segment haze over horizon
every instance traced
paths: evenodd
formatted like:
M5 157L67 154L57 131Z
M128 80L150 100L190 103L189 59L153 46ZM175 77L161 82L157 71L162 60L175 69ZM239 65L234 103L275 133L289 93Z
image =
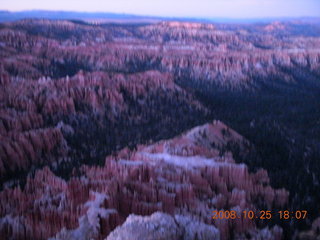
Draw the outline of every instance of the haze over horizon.
M96 12L106 12L165 17L185 17L208 18L268 18L291 17L320 17L320 1L316 0L198 0L177 0L173 2L166 0L156 0L152 1L140 0L123 0L104 2L99 0L83 1L72 0L68 1L59 0L53 1L27 0L29 1L15 0L2 0L1 9L11 11L38 10L61 11Z

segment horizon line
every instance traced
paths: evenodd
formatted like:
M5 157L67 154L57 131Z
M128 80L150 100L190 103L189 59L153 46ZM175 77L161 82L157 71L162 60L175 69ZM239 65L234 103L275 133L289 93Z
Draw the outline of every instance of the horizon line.
M140 17L166 19L183 19L206 20L260 20L275 20L280 19L284 20L297 19L320 19L320 16L308 16L304 15L300 16L274 16L252 17L244 17L210 16L174 16L156 15L140 14L124 12L120 12L98 11L90 11L68 10L58 10L36 9L14 10L0 9L0 13L4 13L5 12L10 13L14 13L39 12L49 12L56 13L54 12L68 13L91 14L106 14L119 15L123 15L131 17Z

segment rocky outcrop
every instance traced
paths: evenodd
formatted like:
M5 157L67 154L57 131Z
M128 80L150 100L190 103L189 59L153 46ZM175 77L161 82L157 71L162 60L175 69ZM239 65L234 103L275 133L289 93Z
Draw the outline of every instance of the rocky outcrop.
M240 213L245 210L259 211L262 207L269 209L285 206L289 194L283 189L275 190L270 187L266 171L250 173L245 165L235 163L231 153L220 154L219 148L231 141L242 144L247 141L234 131L219 121L213 123L197 127L175 138L150 145L140 145L135 152L125 149L115 156L107 156L104 167L96 167L82 166L79 172L75 171L74 176L68 182L57 177L47 168L37 171L34 177L29 176L24 191L19 188L7 189L0 193L1 236L18 239L28 238L41 239L56 236L52 239L74 239L81 235L97 239L103 239L116 227L123 223L130 214L134 214L152 217L129 217L123 226L114 231L108 239L122 238L134 228L142 230L126 237L138 237L145 233L146 239L166 236L173 239L180 237L194 239L195 236L205 239L209 236L218 236L222 239L229 239L231 235L244 239L248 236L272 236L264 239L280 239L282 230L259 229L255 221L246 218ZM212 219L212 210L235 210L240 216L236 219ZM142 222L150 222L150 228L144 228ZM156 233L163 228L162 235ZM162 212L153 216L154 212Z
M218 230L211 225L207 225L201 222L183 216L177 215L173 217L167 214L156 212L150 216L144 217L134 215L130 215L126 220L122 226L116 228L105 240L163 240L169 239L176 240L182 239L189 240L197 239L201 240L210 239L214 239L219 240L220 236Z
M105 154L120 148L114 138L123 137L117 142L130 141L127 136L109 132L112 131L118 132L124 129L129 130L133 127L144 125L156 118L162 120L164 125L169 121L179 123L174 116L195 112L205 115L209 112L188 93L175 84L172 75L155 71L132 74L109 74L101 72L87 73L79 71L75 76L58 79L54 79L43 77L36 81L14 78L8 78L0 90L3 103L0 107L0 170L2 179L8 179L17 172L27 172L32 166L47 165L57 166L60 161L64 162L72 157L71 153L78 150L77 159L73 160L82 163L84 158L78 155L87 153L92 156L94 152ZM87 134L88 127L96 128L101 135L102 141L97 139L98 135L93 132L91 136ZM114 144L105 151L105 135L109 135L108 144ZM142 140L140 139L135 140L133 134L129 133L132 142ZM169 108L180 107L177 111ZM115 126L111 131L108 125ZM101 162L105 155L99 157ZM158 111L154 109L160 104ZM98 144L92 141L100 141ZM78 143L80 138L83 142Z

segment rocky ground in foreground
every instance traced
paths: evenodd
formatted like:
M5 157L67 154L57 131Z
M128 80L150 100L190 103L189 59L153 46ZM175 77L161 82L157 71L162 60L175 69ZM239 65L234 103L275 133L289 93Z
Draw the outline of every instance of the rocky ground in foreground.
M232 237L236 239L281 239L282 229L278 226L269 227L263 223L243 217L240 213L245 210L269 210L285 206L288 200L288 192L283 189L276 190L270 187L267 171L261 170L252 174L244 164L236 164L230 152L221 155L219 149L226 144L236 143L245 148L247 141L227 126L218 121L197 127L178 137L149 145L141 145L134 151L125 148L115 156L107 156L104 167L82 166L68 182L56 176L47 168L36 171L34 177L28 177L24 190L19 187L4 190L0 196L1 216L1 235L8 239L44 239L55 236L51 239L102 239L108 235L108 239L197 239L210 239L228 239ZM212 211L220 209L237 211L242 219L212 220ZM146 216L154 214L150 217L137 217L129 214ZM114 228L124 222L124 225L111 232Z

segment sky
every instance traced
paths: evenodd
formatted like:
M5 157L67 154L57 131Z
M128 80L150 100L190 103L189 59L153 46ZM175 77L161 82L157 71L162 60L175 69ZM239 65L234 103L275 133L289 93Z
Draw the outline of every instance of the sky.
M320 17L320 0L88 0L0 0L0 9L12 11L31 10L59 10L76 11L99 12L127 13L132 14L153 16L176 17L189 17L212 18L254 18L277 17Z

